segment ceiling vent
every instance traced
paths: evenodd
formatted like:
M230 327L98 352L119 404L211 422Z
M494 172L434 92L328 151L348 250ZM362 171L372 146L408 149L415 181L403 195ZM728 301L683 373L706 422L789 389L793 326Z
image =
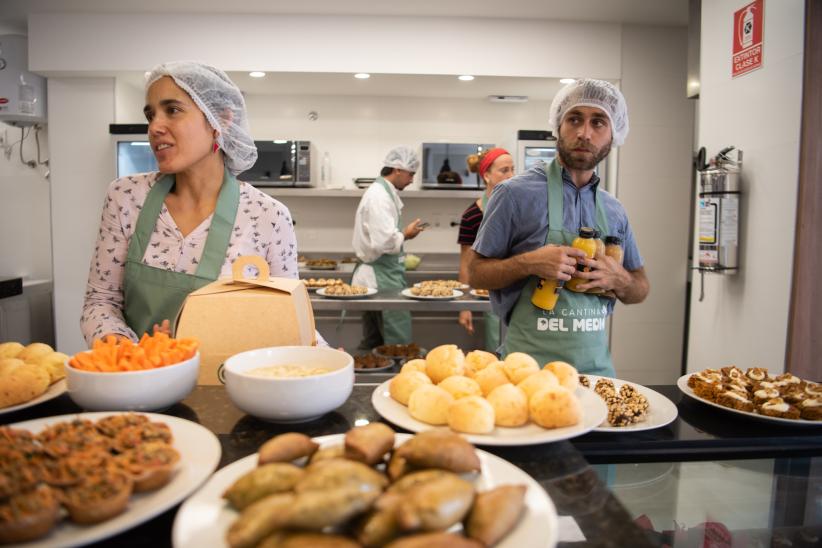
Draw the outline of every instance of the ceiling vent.
M491 102L504 103L524 103L528 101L528 96L520 95L489 95L487 99Z

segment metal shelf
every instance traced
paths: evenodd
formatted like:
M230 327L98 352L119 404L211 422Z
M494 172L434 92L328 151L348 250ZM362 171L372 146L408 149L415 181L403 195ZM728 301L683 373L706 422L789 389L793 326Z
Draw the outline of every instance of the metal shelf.
M258 187L261 191L274 197L307 197L340 198L360 198L366 189L336 189L302 188ZM441 199L445 198L452 199L457 198L464 199L477 198L482 195L482 190L406 190L399 193L402 199L412 198Z

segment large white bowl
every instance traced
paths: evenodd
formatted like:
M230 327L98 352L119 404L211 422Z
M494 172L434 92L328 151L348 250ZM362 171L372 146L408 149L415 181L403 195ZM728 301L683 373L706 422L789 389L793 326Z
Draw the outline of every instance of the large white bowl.
M69 395L75 403L86 410L99 411L144 411L165 409L185 398L195 387L199 373L200 354L198 351L193 358L180 363L147 370L123 372L94 372L77 369L65 363Z
M343 404L349 397L353 388L354 377L353 358L345 352L326 347L296 346L284 346L259 349L239 353L226 360L223 370L227 392L233 403L244 412L267 421L289 423L303 422L315 419ZM251 369L277 365L290 365L308 368L322 368L333 370L325 374L302 377L276 378L262 378L244 374Z

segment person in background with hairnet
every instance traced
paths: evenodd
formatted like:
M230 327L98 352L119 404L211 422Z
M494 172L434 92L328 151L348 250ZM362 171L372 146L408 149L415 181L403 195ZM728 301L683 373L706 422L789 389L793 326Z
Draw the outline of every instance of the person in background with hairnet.
M160 171L127 176L113 181L108 188L95 250L91 263L80 326L87 342L110 335L137 340L143 333L158 329L168 331L188 293L231 273L233 261L243 255L257 255L267 260L272 276L298 277L296 240L289 211L283 204L234 177L253 166L258 154L250 133L244 98L235 84L219 69L197 62L169 62L155 67L147 77L145 113L149 141Z
M564 87L552 101L548 126L558 135L557 156L551 163L535 167L497 186L493 192L469 258L468 272L471 286L491 289L492 306L507 326L502 355L520 351L532 355L541 365L558 359L573 364L580 372L615 377L605 329L606 317L612 313L615 299L627 304L642 303L650 290L640 254L624 208L618 200L600 188L595 169L612 148L623 144L629 129L626 101L620 91L609 82L584 78ZM602 235L620 237L624 251L623 265L601 253L589 260L582 251L571 246L581 227L597 228ZM578 291L597 290L605 292L599 295L559 289L557 304L549 312L530 302L539 279L567 281L573 277L583 279ZM591 272L583 272L579 267L591 267Z
M411 148L400 146L391 150L385 158L380 175L364 194L357 208L352 244L359 261L352 280L352 284L383 290L399 290L406 287L403 242L414 238L423 230L420 219L416 219L401 229L400 221L403 204L398 193L412 182L420 163L417 154ZM384 344L409 344L411 340L411 316L409 311L384 311L363 313L363 339L359 348L367 349Z

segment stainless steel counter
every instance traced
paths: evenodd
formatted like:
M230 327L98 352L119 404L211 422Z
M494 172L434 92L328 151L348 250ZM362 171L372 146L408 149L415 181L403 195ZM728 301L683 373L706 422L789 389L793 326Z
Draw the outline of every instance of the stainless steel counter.
M486 299L477 299L466 293L463 297L452 300L416 300L403 297L397 289L388 291L380 291L375 295L359 299L335 299L323 297L312 293L311 298L312 307L316 311L339 311L344 310L359 311L404 310L415 312L458 312L464 310L479 312L491 311L490 301Z

